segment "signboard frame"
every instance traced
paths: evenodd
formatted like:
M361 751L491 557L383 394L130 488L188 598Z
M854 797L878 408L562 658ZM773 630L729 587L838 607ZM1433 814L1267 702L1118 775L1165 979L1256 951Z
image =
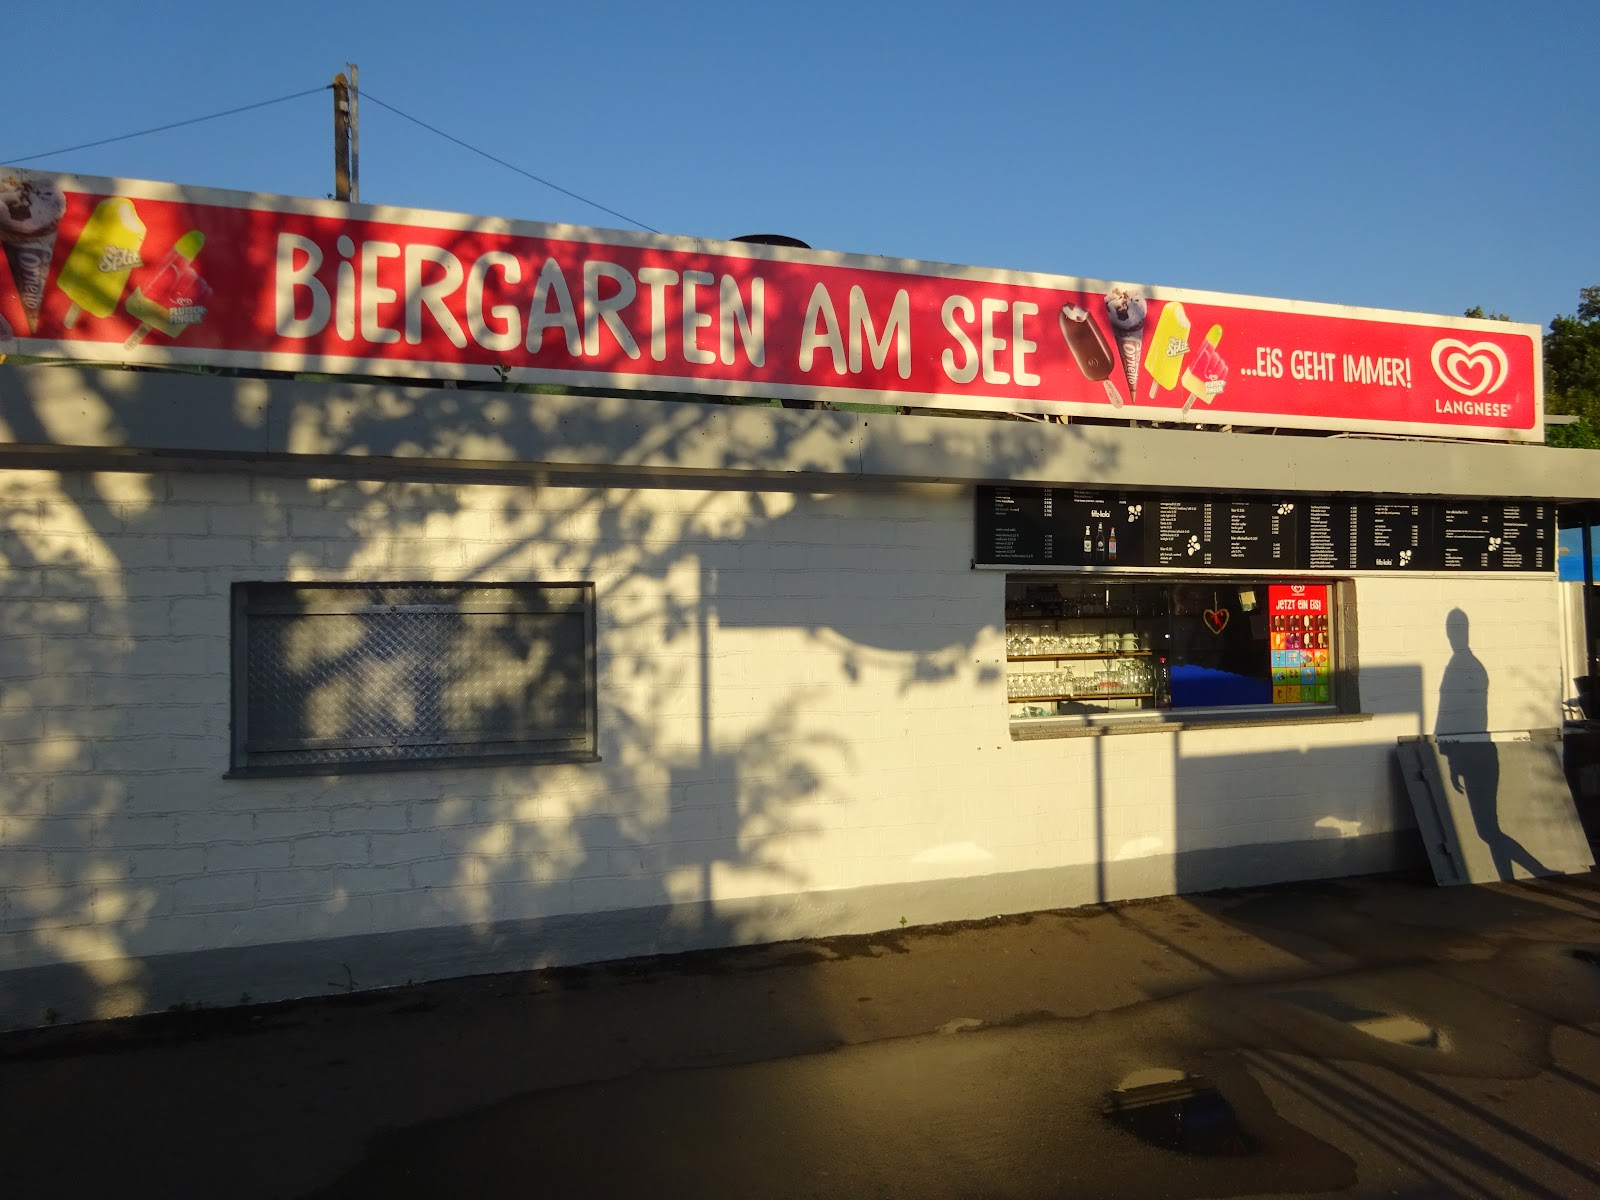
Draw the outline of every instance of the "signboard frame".
M1541 330L1537 326L1098 281L1083 278L364 205L0 167L0 179L50 180L66 201L27 306L14 268L0 271L0 316L11 328L10 352L78 361L217 366L248 370L423 377L711 396L867 403L972 411L1366 432L1505 441L1543 441ZM131 213L146 232L122 245L109 231L113 212ZM1137 330L1112 322L1112 294L1134 296ZM74 302L61 284L71 259L70 282L89 314L67 321ZM29 230L0 229L8 255ZM181 294L198 279L209 299ZM74 253L86 237L99 256Z

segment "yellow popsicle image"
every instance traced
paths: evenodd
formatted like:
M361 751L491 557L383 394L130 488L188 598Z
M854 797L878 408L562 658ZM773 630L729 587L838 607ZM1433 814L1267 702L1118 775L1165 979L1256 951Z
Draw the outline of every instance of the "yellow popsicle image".
M130 272L141 264L140 253L146 230L131 201L124 198L107 198L96 206L59 274L56 285L73 301L64 318L64 326L73 328L83 311L102 318L110 315L122 298Z
M1187 415L1195 400L1201 399L1209 406L1226 386L1228 367L1217 350L1223 331L1221 325L1213 325L1182 375L1182 383L1188 395L1180 415Z
M1159 389L1171 390L1178 383L1182 362L1189 349L1188 342L1191 325L1182 303L1170 302L1163 307L1148 345L1144 366L1153 379L1149 398L1155 398Z

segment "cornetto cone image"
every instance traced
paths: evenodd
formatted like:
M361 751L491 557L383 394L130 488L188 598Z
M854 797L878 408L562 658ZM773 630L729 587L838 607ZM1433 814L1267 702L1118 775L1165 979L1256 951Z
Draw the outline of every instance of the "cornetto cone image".
M4 248L12 278L22 303L30 333L36 333L60 222L65 210L65 197L56 182L48 177L14 170L0 176L0 243Z
M1104 296L1108 317L1116 336L1121 359L1128 384L1130 397L1136 398L1140 356L1147 314L1147 303L1140 291L1125 285L1116 285Z

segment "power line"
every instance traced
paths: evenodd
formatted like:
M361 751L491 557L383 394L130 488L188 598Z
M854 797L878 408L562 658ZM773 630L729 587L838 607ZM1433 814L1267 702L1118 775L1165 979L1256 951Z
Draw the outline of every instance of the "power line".
M402 111L366 90L361 90L361 99L370 101L419 126L449 141L529 179L649 232L658 233L662 231L532 173Z
M0 163L8 162L18 164L52 156L106 145L200 123L281 103L328 90L331 85L322 85L286 95L210 114L78 145L26 156L11 158L0 156Z
M85 143L19 157L0 156L0 163L19 164L54 156L107 145L214 120L286 102L328 90L330 84L302 90L282 96L209 114ZM507 169L630 224L654 233L663 231L537 175L405 112L364 89L360 95L410 122Z

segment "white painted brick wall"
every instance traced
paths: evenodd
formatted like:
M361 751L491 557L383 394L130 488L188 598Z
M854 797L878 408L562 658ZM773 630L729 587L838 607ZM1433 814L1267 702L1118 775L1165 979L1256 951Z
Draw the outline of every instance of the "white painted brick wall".
M1561 691L1556 585L1543 580L1360 579L1362 689L1371 722L1012 743L1005 723L1002 574L970 570L971 499L953 492L820 496L670 489L450 486L207 475L10 473L0 481L0 968L610 909L1107 862L1109 867L1244 844L1380 833L1410 824L1387 770L1395 736L1436 729L1451 609L1470 615L1473 650L1490 674L1490 723L1498 729L1554 725ZM254 579L373 580L387 576L442 580L594 580L599 588L600 763L228 781L229 585ZM1145 876L1138 888L1184 886L1182 865Z

